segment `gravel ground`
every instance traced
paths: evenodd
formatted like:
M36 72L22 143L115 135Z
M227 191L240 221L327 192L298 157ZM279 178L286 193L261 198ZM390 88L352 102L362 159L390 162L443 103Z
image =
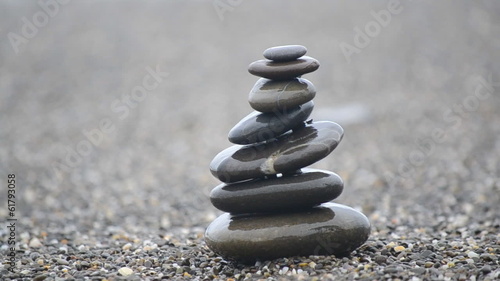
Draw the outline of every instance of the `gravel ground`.
M0 158L1 184L0 274L2 280L258 280L494 280L500 277L500 138L500 37L500 3L493 1L455 1L452 6L431 1L409 1L391 5L387 2L223 1L99 1L73 1L44 9L33 1L0 1L0 116ZM243 265L222 259L208 249L203 240L204 229L220 212L210 205L207 194L219 182L209 174L208 164L217 153L231 144L226 140L228 130L251 110L245 98L257 79L245 70L268 47L283 44L303 44L321 64L320 70L306 76L318 89L312 119L337 121L346 129L343 141L331 155L311 167L335 171L345 180L344 192L335 202L346 204L366 213L372 224L372 235L366 244L344 259L331 256L294 257ZM7 185L8 174L16 174L15 231L10 231ZM134 101L129 98L146 81L158 81ZM396 12L381 25L374 22L380 10ZM369 28L368 42L356 41L364 29ZM15 251L9 251L9 237L14 233ZM16 255L11 273L10 254Z

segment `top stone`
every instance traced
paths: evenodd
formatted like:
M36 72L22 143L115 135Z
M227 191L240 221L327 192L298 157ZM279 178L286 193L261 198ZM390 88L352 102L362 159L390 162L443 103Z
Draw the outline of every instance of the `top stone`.
M285 45L283 46L278 46L269 48L264 51L263 56L268 59L278 62L282 62L294 60L306 54L307 50L305 46L299 45Z

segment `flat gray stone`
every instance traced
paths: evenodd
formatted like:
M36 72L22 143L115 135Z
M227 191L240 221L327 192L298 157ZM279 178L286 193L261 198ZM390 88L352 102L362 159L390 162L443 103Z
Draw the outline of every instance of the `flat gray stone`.
M330 203L325 203L319 206L306 210L289 213L275 213L255 215L241 215L237 216L225 213L220 216L209 225L205 234L205 240L208 246L215 252L226 258L252 263L256 260L267 260L282 257L320 255L328 255L345 256L363 244L368 239L370 232L370 224L365 215L349 207L340 204Z
M261 112L266 112L281 111L292 108L311 101L315 96L316 90L313 84L306 79L301 78L297 78L290 80L279 81L266 79L267 78L261 78L256 83L250 92L248 100L252 108Z
M310 115L314 107L313 100L305 104L300 105L292 109L281 112L278 111L274 113L263 113L256 111L248 115L244 118L231 129L228 135L229 141L236 144L251 144L273 139L294 128L301 125Z
M220 210L234 214L249 213L260 213L281 211L311 207L333 200L341 194L343 189L343 181L337 174L328 171L313 169L303 169L302 173L267 179L260 179L230 184L222 184L216 187L211 191L210 198L213 205Z
M286 80L301 76L301 75L312 72L318 69L320 64L317 60L311 57L303 56L295 60L284 62L276 62L269 60L262 60L256 61L250 64L247 70L252 74L257 76L274 80Z
M212 174L220 180L227 183L234 182L263 177L267 175L274 175L280 173L292 172L312 164L322 159L332 152L341 140L343 136L343 130L341 126L333 122L325 121L321 121L306 125L291 132L287 133L272 141L244 146L239 145L235 145L228 148L217 154L210 164L210 170Z
M282 46L278 46L269 48L264 51L263 56L268 59L278 62L294 60L306 54L307 50L305 46L299 45L286 45Z

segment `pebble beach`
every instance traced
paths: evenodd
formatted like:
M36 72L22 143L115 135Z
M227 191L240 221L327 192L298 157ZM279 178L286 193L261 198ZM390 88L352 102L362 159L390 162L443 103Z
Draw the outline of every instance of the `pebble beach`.
M439 280L498 280L500 276L500 91L500 19L500 5L493 1L475 2L459 1L451 5L429 1L348 2L252 1L122 1L57 1L37 2L0 1L0 32L4 39L0 44L0 178L2 182L0 190L0 280ZM247 95L257 79L246 71L250 63L262 57L262 51L271 46L301 43L322 64L317 71L306 75L317 90L311 117L314 121L331 120L344 127L344 139L330 155L310 167L336 172L344 181L343 193L332 202L345 204L365 214L372 226L368 241L346 257L326 256L294 256L243 264L220 256L208 248L204 239L206 227L222 213L210 204L209 192L220 183L209 171L209 165L216 154L230 145L227 134L236 123L251 112ZM317 244L328 252L329 240Z

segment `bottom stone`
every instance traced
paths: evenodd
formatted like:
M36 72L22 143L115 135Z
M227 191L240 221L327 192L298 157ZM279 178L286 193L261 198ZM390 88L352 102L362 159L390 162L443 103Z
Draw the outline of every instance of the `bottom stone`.
M370 231L370 224L365 215L347 206L334 203L325 203L316 207L298 212L232 216L227 213L222 214L209 225L205 234L205 239L208 246L215 252L226 258L238 260L244 262L252 262L258 259L262 260L293 256L328 255L345 256L363 244L368 238Z

